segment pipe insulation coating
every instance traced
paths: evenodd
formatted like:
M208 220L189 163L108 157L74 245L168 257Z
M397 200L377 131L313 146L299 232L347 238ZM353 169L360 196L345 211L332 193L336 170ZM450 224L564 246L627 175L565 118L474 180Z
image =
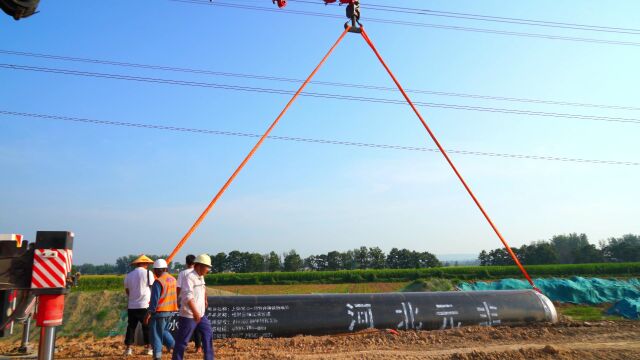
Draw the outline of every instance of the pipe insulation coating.
M407 293L351 294L278 295L260 296L213 296L208 298L207 318L211 323L215 338L255 338L286 337L298 335L323 335L354 332L366 329L431 330L455 328L465 326L523 325L538 322L557 322L557 315L554 305L547 297L533 290L509 291L433 292ZM174 331L178 322L175 317L170 325Z

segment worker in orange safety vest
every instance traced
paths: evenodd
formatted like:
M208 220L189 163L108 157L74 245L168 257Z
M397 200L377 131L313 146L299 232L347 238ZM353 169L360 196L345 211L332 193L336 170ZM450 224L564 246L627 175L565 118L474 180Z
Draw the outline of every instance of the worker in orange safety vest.
M176 279L168 273L168 267L165 259L159 259L154 262L154 267L153 271L156 278L151 291L151 299L146 317L144 322L149 324L150 336L150 340L153 350L153 360L161 359L163 345L169 349L173 349L175 343L173 338L167 327L169 319L178 309L176 285Z

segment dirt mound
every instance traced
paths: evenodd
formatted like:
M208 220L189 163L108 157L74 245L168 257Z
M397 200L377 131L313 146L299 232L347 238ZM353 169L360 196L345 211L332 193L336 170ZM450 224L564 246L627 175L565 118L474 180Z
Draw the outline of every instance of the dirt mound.
M505 327L490 328L484 327L473 327L440 331L400 332L396 335L386 331L367 331L354 334L333 336L301 336L290 338L249 340L245 339L235 339L219 340L215 342L216 358L221 359L383 359L482 360L531 359L565 359L569 360L622 359L640 359L640 323L627 321L575 322L565 321L556 325L511 328ZM80 338L63 338L58 341L57 359L121 359L123 350L122 337L116 337L96 340L88 336ZM2 344L0 352L10 350L16 344ZM200 359L201 355L190 353L186 359ZM140 355L131 359L146 359L149 357Z

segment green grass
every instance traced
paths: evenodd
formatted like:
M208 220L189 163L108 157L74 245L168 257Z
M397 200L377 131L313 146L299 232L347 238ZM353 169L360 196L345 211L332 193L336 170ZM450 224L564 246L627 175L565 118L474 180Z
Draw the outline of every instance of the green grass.
M438 278L459 281L489 280L513 277L521 279L522 275L516 266L462 266L458 267L449 267L414 269L398 269L326 271L281 272L267 273L233 273L211 274L206 276L206 281L208 286L231 285L252 285L275 284L279 285L316 284L363 283L374 282L404 282L427 278ZM631 263L568 264L564 265L533 265L525 267L530 275L536 277L558 277L581 276L616 277L640 276L640 262ZM115 275L101 275L97 276L86 275L80 278L78 291L116 290L123 288L123 276Z
M96 313L95 317L98 322L104 321L104 319L108 316L109 312L109 309L104 309Z
M357 283L351 284L347 283L335 284L304 284L282 285L216 285L215 289L228 292L233 295L266 295L305 294L328 293L383 293L400 291L408 284L405 282L394 282L390 283L377 282L373 283Z
M433 278L429 279L421 279L415 280L404 287L401 291L406 292L423 292L446 291L452 291L455 287L454 282L448 279Z
M124 276L120 275L83 275L79 280L79 285L77 288L73 288L72 291L78 291L76 290L87 291L115 290L123 290L124 286Z
M611 304L603 304L601 305L590 306L584 305L562 305L557 307L561 314L569 317L573 320L584 321L617 320L620 320L624 318L617 316L606 315L605 311Z

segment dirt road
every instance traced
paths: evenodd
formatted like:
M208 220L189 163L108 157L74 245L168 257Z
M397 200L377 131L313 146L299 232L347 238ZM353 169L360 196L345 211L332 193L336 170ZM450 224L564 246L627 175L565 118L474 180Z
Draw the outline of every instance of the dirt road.
M515 359L569 359L573 360L608 359L640 359L640 322L623 321L581 322L564 321L555 325L511 328L505 327L492 328L476 327L440 331L402 332L396 335L387 332L375 331L340 336L300 337L280 339L261 339L255 340L233 339L215 341L216 359L439 359L463 360L468 359L492 360ZM123 346L121 337L94 340L90 338L60 339L56 359L122 359ZM15 344L2 344L0 352L8 352ZM202 359L198 355L189 353L187 359ZM148 356L133 356L131 360L148 359Z

